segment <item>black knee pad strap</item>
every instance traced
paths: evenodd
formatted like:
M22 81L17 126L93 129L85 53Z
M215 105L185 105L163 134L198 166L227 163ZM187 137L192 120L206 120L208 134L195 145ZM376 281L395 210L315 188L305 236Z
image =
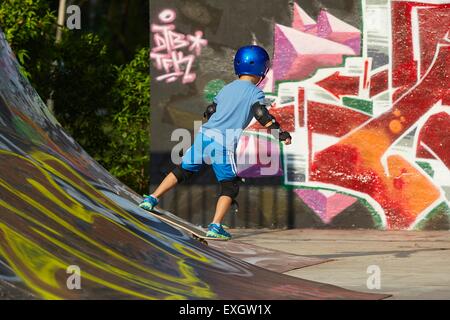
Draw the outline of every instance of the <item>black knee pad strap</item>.
M186 181L190 179L194 173L194 172L184 169L180 166L177 166L172 172L175 176L177 179L178 183L181 183Z
M219 197L222 196L228 196L234 199L238 196L239 190L239 182L238 178L233 180L221 181L220 184L220 192Z

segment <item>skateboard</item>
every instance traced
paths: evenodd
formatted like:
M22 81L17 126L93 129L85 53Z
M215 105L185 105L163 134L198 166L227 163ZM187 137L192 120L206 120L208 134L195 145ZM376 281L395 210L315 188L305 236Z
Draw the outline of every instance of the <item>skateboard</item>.
M208 237L205 230L190 223L184 220L173 214L168 211L158 207L156 207L152 210L147 212L165 222L171 225L182 229L187 232L191 234L192 238L193 238L204 244L208 245L207 240L218 241L228 241L225 239Z

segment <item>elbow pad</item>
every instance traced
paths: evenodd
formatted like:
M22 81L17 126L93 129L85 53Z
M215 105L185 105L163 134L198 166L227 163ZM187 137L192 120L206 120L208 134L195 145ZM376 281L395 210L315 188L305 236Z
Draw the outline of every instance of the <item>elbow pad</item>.
M279 129L280 127L279 123L276 120L268 111L266 107L258 102L252 106L252 110L255 118L261 125L268 129Z
M216 112L216 108L217 104L215 103L211 103L213 104L208 105L205 112L204 113L203 115L208 121L212 115Z

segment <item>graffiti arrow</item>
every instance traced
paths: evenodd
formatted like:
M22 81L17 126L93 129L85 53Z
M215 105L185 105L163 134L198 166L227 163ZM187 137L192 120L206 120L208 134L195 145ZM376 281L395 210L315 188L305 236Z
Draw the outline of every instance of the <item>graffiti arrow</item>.
M432 63L421 79L393 103L392 109L370 120L360 127L342 138L339 142L315 154L313 162L310 168L310 181L318 181L324 183L333 184L370 195L383 209L387 222L387 228L410 228L419 216L423 212L441 197L441 191L426 176L411 165L403 155L388 155L387 150L411 128L436 104L450 96L450 63L450 43L439 43ZM444 142L438 137L439 145Z
M359 77L342 76L338 71L330 76L316 83L319 86L326 90L332 94L337 98L339 98L344 95L352 95L357 96L359 91Z

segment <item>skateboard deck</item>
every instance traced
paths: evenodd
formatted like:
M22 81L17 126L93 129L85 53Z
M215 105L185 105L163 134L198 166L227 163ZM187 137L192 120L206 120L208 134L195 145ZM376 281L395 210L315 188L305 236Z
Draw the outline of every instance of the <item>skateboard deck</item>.
M191 234L193 238L207 245L207 240L220 241L228 241L225 239L208 237L205 230L190 223L184 220L173 214L168 211L158 207L156 207L151 211L147 211L147 212L160 219L174 226L182 229L187 232Z

